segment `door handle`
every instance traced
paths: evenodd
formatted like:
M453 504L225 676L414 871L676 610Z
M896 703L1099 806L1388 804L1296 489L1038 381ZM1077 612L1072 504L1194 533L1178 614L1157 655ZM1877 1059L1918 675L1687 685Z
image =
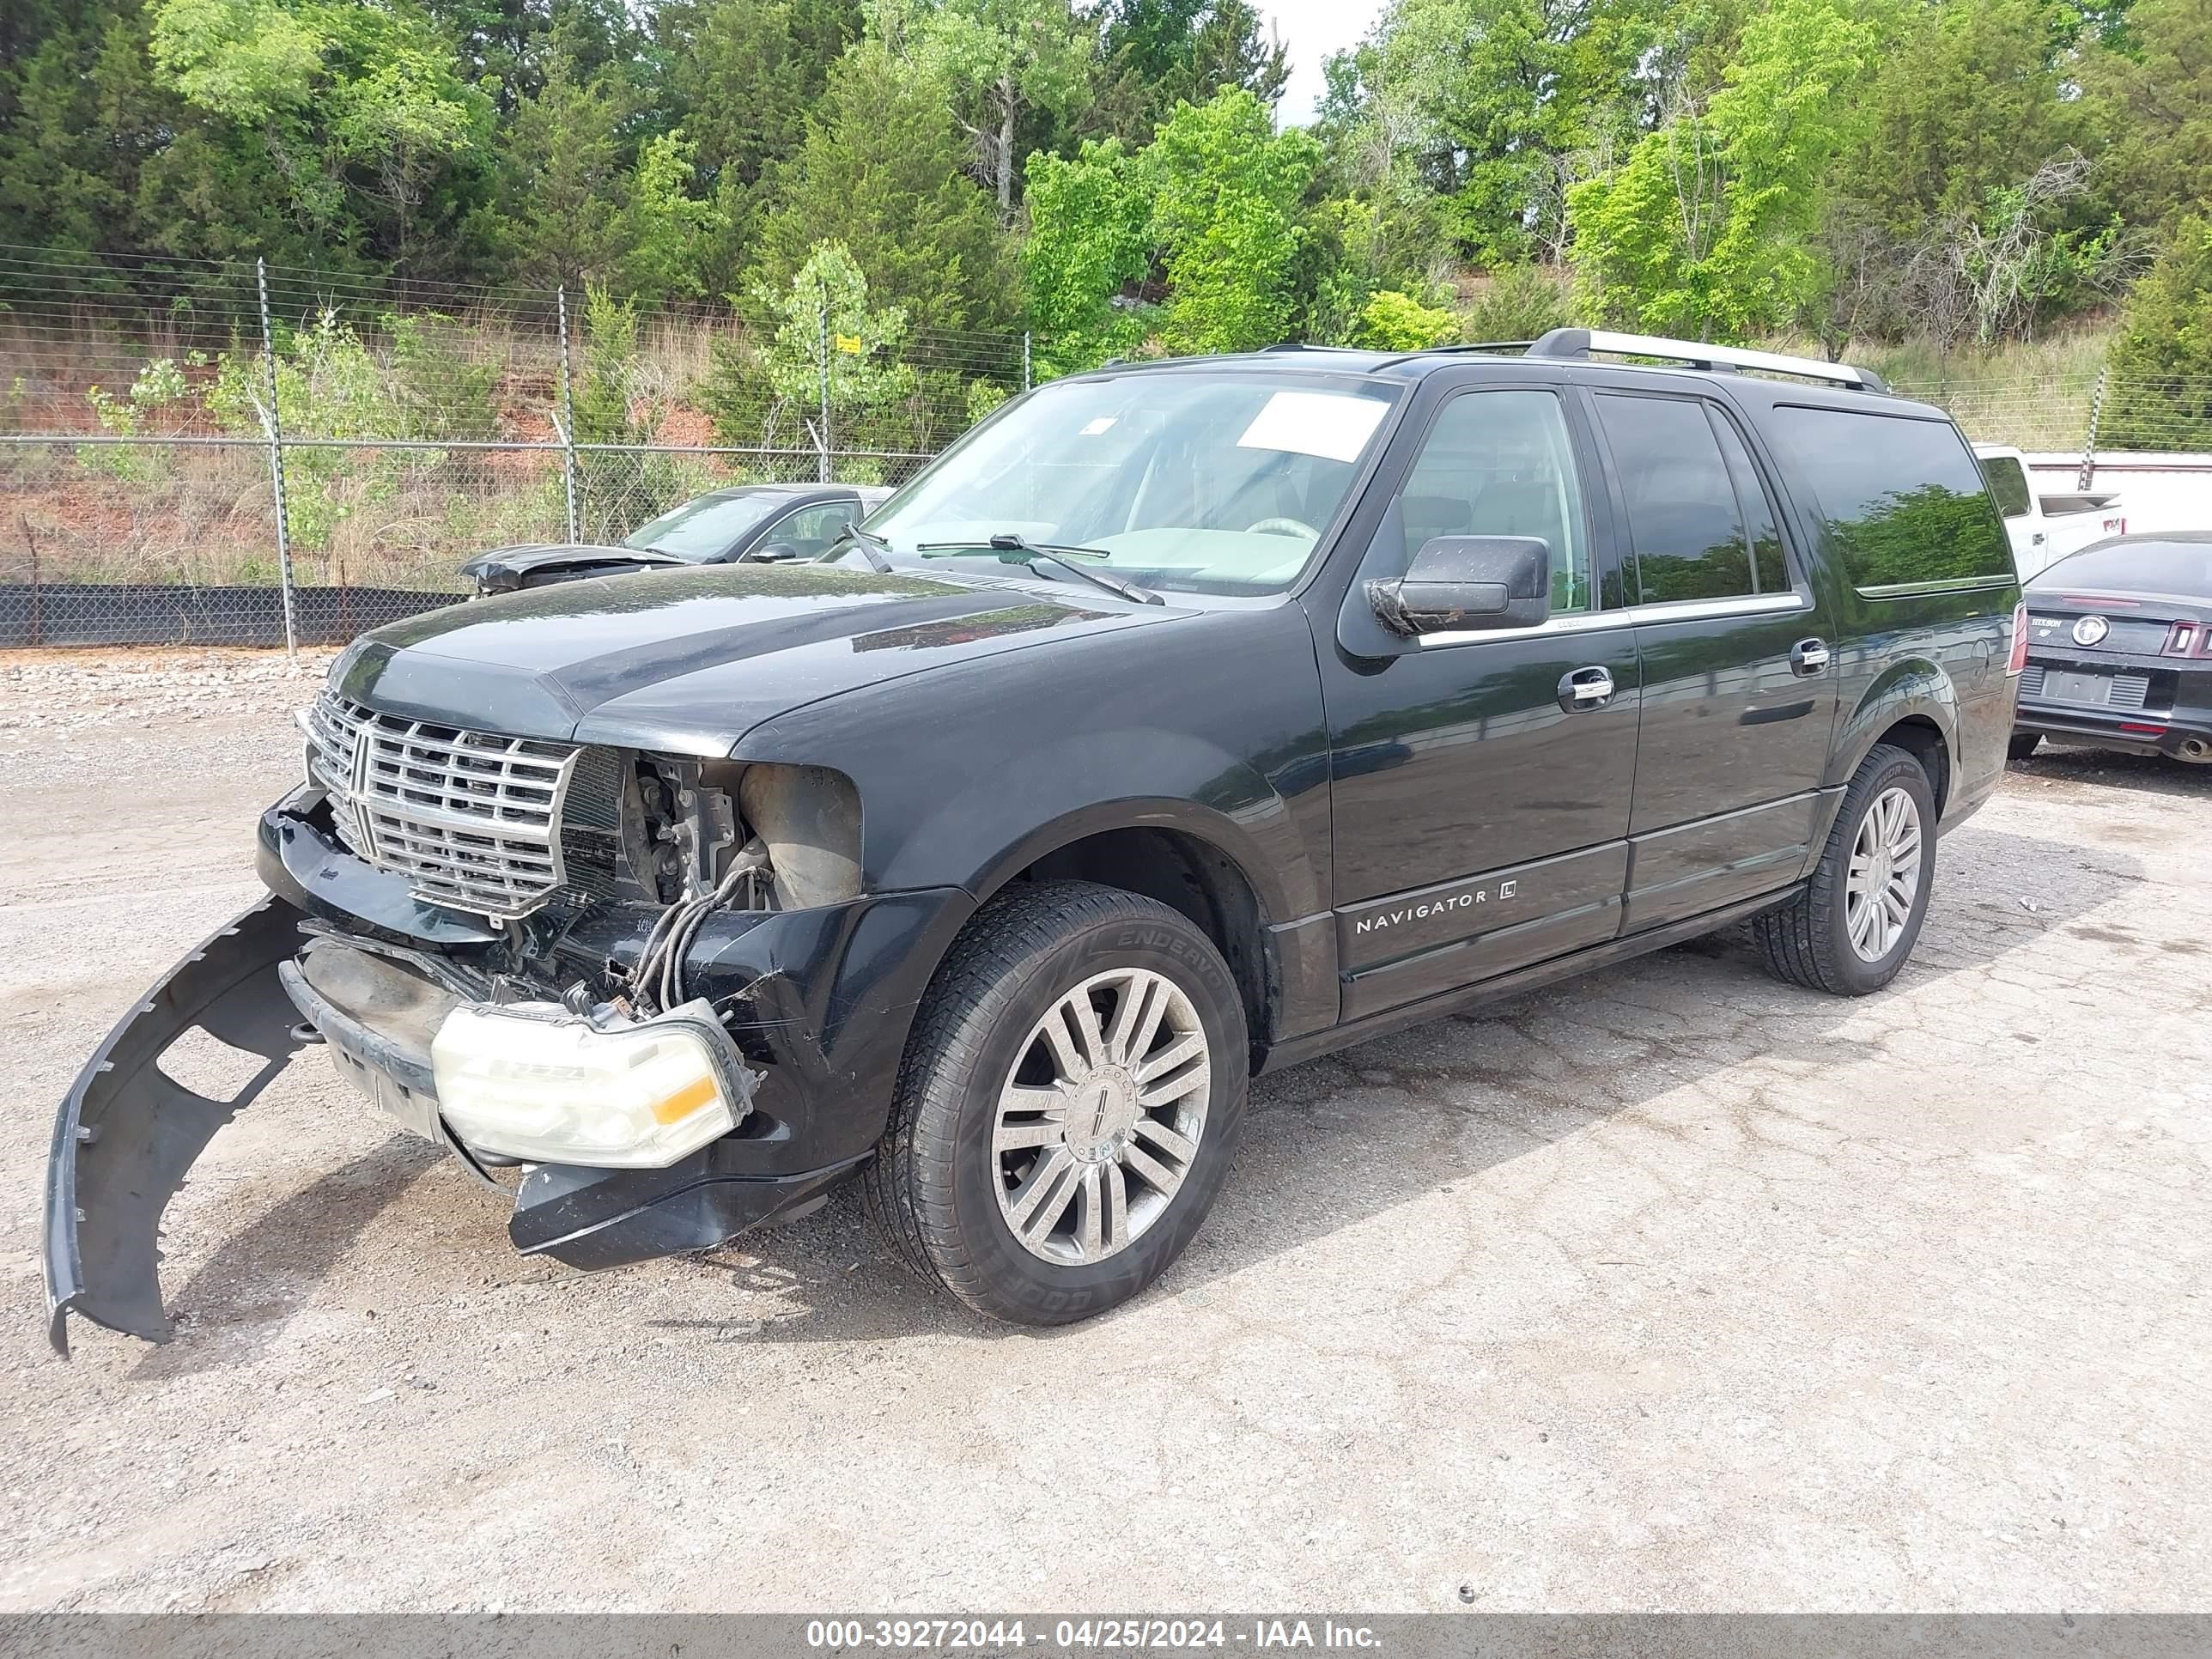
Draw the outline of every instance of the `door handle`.
M1831 653L1824 641L1817 638L1809 638L1799 641L1792 647L1791 655L1793 672L1800 677L1814 677L1824 672L1831 662Z
M1558 695L1559 704L1568 712L1581 712L1606 707L1615 695L1615 684L1608 670L1602 666L1590 666L1570 672L1560 680Z

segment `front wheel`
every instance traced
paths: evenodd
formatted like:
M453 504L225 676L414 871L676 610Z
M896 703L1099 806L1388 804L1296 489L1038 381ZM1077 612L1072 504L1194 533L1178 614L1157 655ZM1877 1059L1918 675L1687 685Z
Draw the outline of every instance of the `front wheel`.
M1887 986L1900 970L1918 936L1932 886L1936 814L1928 776L1913 754L1891 744L1876 744L1851 781L1811 879L1796 899L1754 918L1753 930L1770 971L1790 982L1839 995L1863 995Z
M1243 1003L1231 973L1208 938L1177 911L1133 893L1080 883L1053 882L1023 887L994 900L968 925L933 981L911 1036L890 1118L866 1184L871 1209L896 1249L975 1310L1018 1322L1053 1325L1092 1316L1135 1296L1177 1257L1203 1220L1226 1174L1245 1097L1249 1058Z

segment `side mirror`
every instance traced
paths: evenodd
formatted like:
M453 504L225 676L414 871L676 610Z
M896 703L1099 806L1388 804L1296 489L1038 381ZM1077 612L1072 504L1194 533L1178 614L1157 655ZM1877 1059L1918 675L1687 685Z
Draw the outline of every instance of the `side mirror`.
M1531 627L1547 620L1550 608L1549 544L1542 538L1505 536L1449 536L1432 538L1421 547L1401 580L1368 581L1365 591L1379 620L1393 632L1409 636L1453 631Z
M769 544L745 555L743 562L775 562L797 561L802 556L799 550L789 543L776 542Z

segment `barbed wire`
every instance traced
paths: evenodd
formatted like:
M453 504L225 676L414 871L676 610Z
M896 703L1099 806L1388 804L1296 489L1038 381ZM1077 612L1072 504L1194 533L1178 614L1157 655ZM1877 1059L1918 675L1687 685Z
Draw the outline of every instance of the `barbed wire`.
M1034 343L1026 335L940 325L926 318L872 345L836 333L825 308L812 328L763 329L726 303L683 300L627 307L617 342L597 339L576 291L427 282L246 261L102 256L0 244L0 646L116 638L233 641L341 636L461 594L460 562L488 547L521 542L615 542L689 495L729 484L774 482L901 483L997 404L1031 383ZM2074 363L2047 372L1948 375L1899 384L1899 392L1945 408L1973 439L2038 452L2212 453L2212 377L2118 377Z

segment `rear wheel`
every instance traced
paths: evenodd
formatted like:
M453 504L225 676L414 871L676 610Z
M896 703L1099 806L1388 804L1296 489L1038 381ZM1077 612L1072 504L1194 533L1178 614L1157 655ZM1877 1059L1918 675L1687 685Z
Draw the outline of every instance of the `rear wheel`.
M1026 1324L1064 1323L1100 1313L1139 1293L1179 1255L1202 1221L1225 1176L1244 1100L1249 1059L1242 997L1212 942L1182 915L1149 898L1084 883L1057 882L1024 887L987 905L955 943L918 1013L890 1121L866 1183L872 1211L896 1249L975 1310Z
M2008 760L2016 762L2027 760L2036 753L2041 740L2039 733L2015 732L2008 739L2007 751Z
M1771 972L1793 983L1842 995L1865 995L1888 984L1905 964L1920 931L1932 884L1936 813L1928 777L1914 755L1893 745L1877 744L1853 777L1811 880L1797 899L1754 918L1753 930Z

